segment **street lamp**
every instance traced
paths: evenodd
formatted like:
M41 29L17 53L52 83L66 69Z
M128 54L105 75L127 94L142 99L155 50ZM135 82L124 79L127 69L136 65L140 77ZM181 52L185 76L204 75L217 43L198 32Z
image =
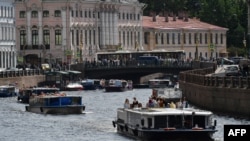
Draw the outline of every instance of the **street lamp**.
M245 56L247 59L247 51L246 44L245 33L244 33L243 46L244 44L245 52Z

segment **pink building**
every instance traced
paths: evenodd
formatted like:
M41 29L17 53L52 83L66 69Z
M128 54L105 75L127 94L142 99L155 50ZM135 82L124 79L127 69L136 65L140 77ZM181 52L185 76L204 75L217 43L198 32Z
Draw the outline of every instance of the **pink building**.
M96 52L123 50L135 51L136 50L157 50L161 49L173 51L174 50L184 50L187 58L195 58L197 51L197 56L201 56L205 58L218 57L226 52L226 33L227 29L202 22L196 19L189 19L180 13L179 15L184 17L173 19L173 15L169 14L166 16L156 16L155 14L151 17L143 16L143 11L146 5L135 0L15 0L16 30L16 44L19 57L24 57L25 63L39 64L45 62L55 63L60 62L74 63L86 60L94 60Z

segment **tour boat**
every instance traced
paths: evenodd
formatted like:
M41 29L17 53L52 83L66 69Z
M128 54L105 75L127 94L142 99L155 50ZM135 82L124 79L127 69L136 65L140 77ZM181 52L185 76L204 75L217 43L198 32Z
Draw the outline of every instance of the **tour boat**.
M42 93L45 94L53 94L57 92L59 92L60 89L55 87L36 87L32 88L27 88L20 90L20 91L17 97L17 100L22 103L27 103L27 104L29 103L29 99L31 95L41 95Z
M65 90L68 91L77 91L85 89L84 88L80 83L76 82L73 82L69 83L67 86L66 84Z
M126 80L114 79L110 79L112 80L109 80L107 84L106 83L104 87L106 92L122 92L124 91L133 89L132 85L132 81L129 81L129 82Z
M83 86L83 90L91 90L102 89L101 80L97 79L85 79L81 81L80 80L80 84Z
M171 80L167 78L168 79L151 79L148 81L149 85L149 88L160 88L173 87L173 84Z
M82 114L85 110L85 106L86 105L82 104L82 97L78 96L67 96L64 94L55 94L53 95L43 95L31 97L29 101L29 105L24 107L26 108L26 111L35 113L44 114L56 114L60 115L75 114Z
M0 87L0 97L8 97L17 96L18 94L18 88L16 86L12 85L3 85L1 86Z
M117 119L112 122L114 127L117 129L117 132L127 136L134 137L138 139L147 140L173 140L177 139L177 140L181 139L185 140L189 139L194 140L212 140L213 133L217 132L216 125L216 120L213 120L213 113L209 111L187 108L179 108L181 109L173 108L128 108L130 109L124 108L117 108Z

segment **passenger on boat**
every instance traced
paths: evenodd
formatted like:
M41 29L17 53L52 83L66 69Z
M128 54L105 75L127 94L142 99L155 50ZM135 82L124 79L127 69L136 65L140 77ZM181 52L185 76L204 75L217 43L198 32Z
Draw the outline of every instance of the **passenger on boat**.
M130 104L128 99L125 99L124 106L124 108L130 108Z
M183 97L182 106L184 108L188 108L188 102L186 101L186 97Z
M132 108L137 108L139 103L136 98L135 96L133 99Z
M158 107L160 108L164 108L165 107L165 103L163 98L158 98Z
M174 102L172 101L171 100L170 107L171 108L176 108L176 106Z
M180 101L176 102L176 108L182 108L183 107L181 98Z
M149 96L149 100L146 106L146 107L151 108L155 107L155 103L154 103L152 98L150 97Z

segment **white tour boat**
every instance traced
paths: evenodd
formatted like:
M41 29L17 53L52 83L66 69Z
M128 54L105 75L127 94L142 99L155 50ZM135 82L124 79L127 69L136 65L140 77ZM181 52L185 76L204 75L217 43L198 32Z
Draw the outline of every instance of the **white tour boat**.
M189 139L193 139L197 140L198 139L203 141L206 140L212 140L212 134L216 132L216 120L213 121L213 113L209 111L200 110L196 109L184 108L179 109L171 108L139 108L131 109L119 108L117 111L117 119L113 122L113 126L117 128L117 132L129 136L138 138L144 140L164 140L185 139L185 140Z

